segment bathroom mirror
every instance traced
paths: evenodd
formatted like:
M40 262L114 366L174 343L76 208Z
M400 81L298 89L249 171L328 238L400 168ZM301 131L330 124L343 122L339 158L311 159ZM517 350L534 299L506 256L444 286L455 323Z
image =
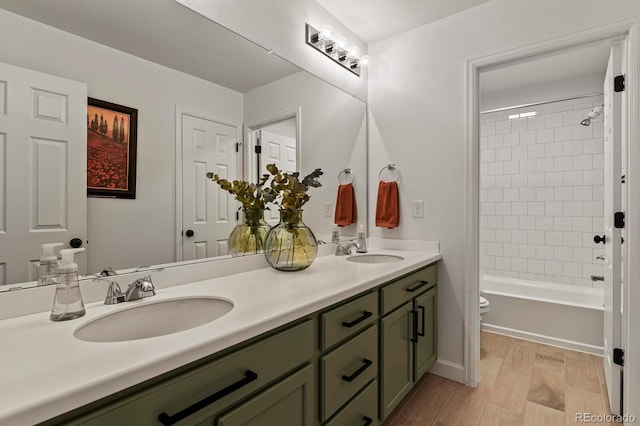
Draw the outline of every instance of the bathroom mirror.
M209 125L218 151L234 150L225 172L230 177L249 179L257 175L255 151L256 135L262 128L262 165L281 154L265 133L293 138L297 169L304 174L318 167L323 169L322 187L312 189L310 202L305 206L304 221L320 238L331 233L339 173L349 167L354 175L360 225L366 225L366 103L172 0L115 0L106 5L99 0L42 2L20 2L0 0L0 38L14 42L0 44L0 61L87 84L88 97L138 109L136 199L87 198L86 235L79 235L87 252L79 258L85 273L96 273L108 267L119 270L197 259L213 260L225 255L225 237L235 224L237 203L203 175L208 171L221 171L222 160L203 160L185 155L185 145L198 147L200 131ZM0 291L14 287L12 283L35 280L40 251L32 250L23 261L29 264L29 276L11 281L0 258ZM184 223L190 218L207 229L224 229L203 243L197 233L194 240L186 242ZM340 231L345 235L355 235L355 224Z

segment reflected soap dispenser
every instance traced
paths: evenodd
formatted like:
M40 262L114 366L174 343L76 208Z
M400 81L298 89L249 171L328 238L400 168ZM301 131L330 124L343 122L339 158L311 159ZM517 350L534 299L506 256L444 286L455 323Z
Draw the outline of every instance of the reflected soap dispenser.
M367 253L366 237L365 235L364 226L360 224L359 229L357 235L357 243L356 252L359 253Z
M52 284L56 283L57 267L57 262L58 260L54 253L54 248L65 245L62 243L51 243L49 244L42 244L42 256L41 256L38 268L38 286Z
M78 269L77 265L74 261L74 254L85 250L82 248L76 249L65 249L60 251L61 256L61 260L58 266L56 289L53 305L50 317L51 321L63 321L78 318L86 314L80 290L78 279Z

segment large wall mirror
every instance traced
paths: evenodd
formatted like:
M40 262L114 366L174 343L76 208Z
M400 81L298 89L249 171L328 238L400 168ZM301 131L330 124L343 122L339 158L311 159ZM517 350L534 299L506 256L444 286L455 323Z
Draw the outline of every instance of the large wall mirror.
M358 224L366 225L366 103L172 0L115 0L107 3L97 0L58 0L54 2L23 2L0 0L0 39L12 41L0 44L0 62L86 84L88 97L137 109L137 179L135 199L89 197L75 205L67 201L82 192L71 188L64 179L72 180L75 172L69 171L85 160L72 161L72 144L64 144L62 157L50 180L60 182L56 194L67 203L60 211L66 221L81 215L78 235L70 234L65 224L26 248L22 248L23 237L5 238L17 228L8 222L11 216L28 215L34 203L24 200L45 200L37 194L48 178L28 159L20 166L36 176L23 192L12 191L11 168L1 161L0 181L10 190L0 191L3 231L0 236L0 291L19 286L15 284L36 279L40 243L62 242L67 249L73 236L81 239L86 250L78 259L84 274L95 274L106 268L122 270L196 259L212 260L226 255L226 238L236 222L237 202L206 177L206 172L216 172L229 178L254 179L266 163L281 161L284 169L295 168L303 174L322 167L322 187L312 189L310 202L305 206L304 221L322 239L331 233L339 174L347 167L354 176L359 222L340 230L342 235L355 235ZM9 133L12 117L0 110L0 143L9 146L13 141ZM9 77L0 74L0 105L5 105L12 88ZM29 227L20 231L32 239L35 230ZM67 113L73 114L72 101L69 97ZM262 145L260 156L256 155L255 144ZM23 271L15 274L13 262ZM9 259L8 252L21 253Z

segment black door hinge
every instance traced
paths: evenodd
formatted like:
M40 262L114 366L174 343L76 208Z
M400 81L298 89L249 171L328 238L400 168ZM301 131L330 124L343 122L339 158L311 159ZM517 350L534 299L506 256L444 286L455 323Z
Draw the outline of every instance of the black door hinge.
M239 221L239 211L236 211L235 213L236 217L236 221Z
M625 90L625 76L623 75L619 75L614 78L614 91L617 92L621 92Z
M256 145L254 151L257 155L261 154L261 145Z
M236 141L235 148L235 152L239 152L239 148L240 144L237 142Z
M615 228L619 228L620 229L625 227L625 216L624 212L617 212L615 213L614 214L614 224Z
M613 361L616 365L623 366L624 366L624 350L619 348L614 348L613 353Z

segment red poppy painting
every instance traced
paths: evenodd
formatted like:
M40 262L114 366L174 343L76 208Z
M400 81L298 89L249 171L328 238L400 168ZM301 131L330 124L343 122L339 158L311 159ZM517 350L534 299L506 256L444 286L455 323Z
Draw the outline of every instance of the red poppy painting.
M87 129L87 196L135 199L137 124L137 109L131 108L92 98L88 98Z

